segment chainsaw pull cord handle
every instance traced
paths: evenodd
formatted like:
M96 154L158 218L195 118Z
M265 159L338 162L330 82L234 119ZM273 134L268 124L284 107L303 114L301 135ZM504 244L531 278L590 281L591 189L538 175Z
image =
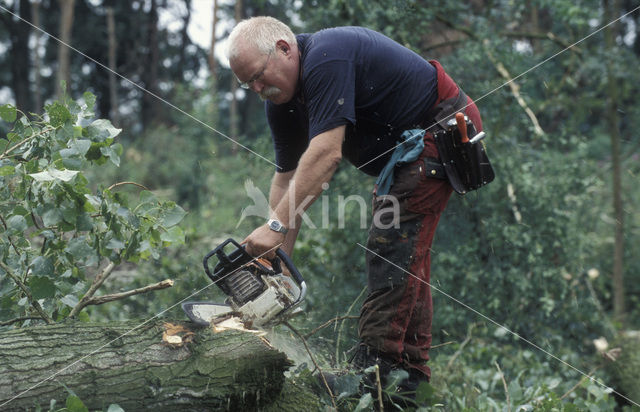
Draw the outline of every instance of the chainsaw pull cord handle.
M468 134L467 133L467 125L465 120L465 116L462 112L458 112L455 116L457 126L461 136L461 143L465 143L469 142Z
M281 249L276 249L276 255L279 259L283 261L285 265L289 270L294 280L300 288L300 294L296 301L293 304L293 306L297 305L304 299L306 295L307 289L306 283L298 270L289 256Z

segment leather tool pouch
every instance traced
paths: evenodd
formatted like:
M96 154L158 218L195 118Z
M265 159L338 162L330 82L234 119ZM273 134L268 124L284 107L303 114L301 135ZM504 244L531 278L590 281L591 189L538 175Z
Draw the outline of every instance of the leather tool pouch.
M493 181L495 177L494 172L487 155L485 147L482 141L473 144L469 142L463 143L455 119L455 113L463 110L467 102L467 97L461 89L457 98L448 99L442 102L434 109L433 116L435 123L429 130L433 134L437 149L448 180L457 193L464 194L469 191L475 190ZM469 139L473 138L477 133L472 122L467 119L467 131Z

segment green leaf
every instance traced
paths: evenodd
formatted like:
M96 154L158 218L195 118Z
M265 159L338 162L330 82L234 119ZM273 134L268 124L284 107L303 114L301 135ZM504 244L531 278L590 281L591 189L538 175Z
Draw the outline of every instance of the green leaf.
M140 192L139 199L141 204L152 202L156 202L157 200L155 196L152 192L145 190L144 190Z
M49 116L51 125L56 128L62 126L68 121L72 119L72 116L68 109L64 105L56 101L51 104L45 106L46 111Z
M87 111L92 111L94 108L96 100L96 96L92 93L87 91L83 94L83 98L87 106Z
M67 397L66 402L66 408L71 412L89 412L89 410L88 409L80 399L80 398L74 395L71 395Z
M51 227L56 225L62 221L62 214L60 210L53 205L49 204L43 208L43 212L41 214L42 219L43 223L46 227Z
M27 229L28 225L26 220L23 216L19 215L14 215L7 219L7 225L9 229L10 229L12 233L21 233L25 230Z
M76 229L80 231L89 231L93 229L94 225L93 226L93 221L88 213L82 212L81 213L77 215L76 222Z
M179 223L183 219L186 214L183 208L179 206L174 204L170 209L164 212L161 218L161 225L166 228L171 227Z
M182 230L179 226L173 226L166 231L162 233L160 237L163 242L167 242L173 244L184 244L184 234Z
M29 279L28 284L31 290L32 297L35 299L51 298L55 296L56 288L54 282L50 278L41 276L31 276Z
M108 157L111 162L117 167L121 166L120 165L120 157L118 154L117 150L113 146L109 146L107 147L102 147L101 146L100 151L102 155Z
M14 174L15 172L15 167L14 167L10 165L6 165L1 167L0 168L0 176L9 176Z
M84 139L78 139L76 140L71 140L69 143L69 148L74 149L77 154L82 156L86 155L86 154L90 148L92 143L90 140Z
M52 169L36 173L28 174L35 180L41 182L58 180L62 181L67 182L74 178L80 171L62 169L64 170Z
M79 300L75 295L70 294L61 298L60 301L66 305L72 308L74 307L78 304Z
M122 130L114 127L109 120L105 119L98 119L91 123L86 129L89 137L94 141L102 142L108 139L112 139L116 137Z
M126 412L117 404L110 404L107 410L107 412Z
M86 237L80 237L69 240L66 249L65 247L65 252L70 254L77 260L82 260L84 259L93 253L93 249L88 245Z
M113 238L111 239L110 239L106 245L106 248L112 250L117 249L121 249L125 248L125 243L121 240Z
M421 382L416 390L416 400L418 404L424 404L426 403L431 404L434 398L435 393L435 389L429 383L425 382Z
M354 410L354 412L359 412L367 410L372 404L373 406L373 398L371 394L369 393L365 393L360 399L358 404Z
M11 123L15 121L17 116L17 110L13 105L9 104L5 104L5 105L0 106L0 117L5 121Z
M33 261L31 265L31 271L34 276L53 276L54 267L52 261L48 257L38 256Z

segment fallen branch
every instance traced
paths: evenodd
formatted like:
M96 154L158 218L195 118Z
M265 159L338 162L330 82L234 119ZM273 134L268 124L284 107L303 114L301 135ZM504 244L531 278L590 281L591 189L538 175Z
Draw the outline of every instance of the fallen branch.
M8 235L7 237L16 254L20 257L20 253L18 249L14 243L11 236ZM0 214L0 221L2 224L6 232L8 230L8 226L7 228L6 222L2 216Z
M469 326L466 338L465 339L461 344L458 350L453 354L451 358L447 364L447 369L451 368L451 367L453 363L456 359L462 352L465 346L468 344L472 337L472 330L475 328L476 324L474 323Z
M38 301L33 298L28 287L21 281L19 277L14 274L11 270L4 262L0 261L0 266L7 274L16 284L23 292L26 296L30 304L38 313L43 320L48 324L53 324L54 322L49 316L43 309L38 302Z
M331 319L327 321L321 325L315 328L311 331L304 335L305 338L308 338L316 333L322 329L323 329L331 325L332 323L348 319L359 319L359 316L353 315L346 315L344 316L339 316Z
M173 286L174 282L173 280L168 279L163 281L140 288L131 290L124 292L119 293L100 296L91 298L86 301L84 306L93 305L98 305L125 298L139 294L146 293L151 291L165 289Z
M559 400L563 400L564 399L577 389L583 384L585 380L590 379L591 379L592 375L602 366L598 366L592 370L586 375L588 376L583 376L577 384L575 385L559 398Z
M338 365L340 362L339 350L342 332L344 325L344 319L339 327L336 342L336 348L335 361ZM360 299L369 287L365 286L356 298L351 304L348 309L346 313L347 317L350 314L355 305Z
M506 397L506 401L508 409L509 412L511 411L511 404L509 392L507 383L503 373L497 361L493 361L497 369L503 384L504 390Z
M440 344L434 345L429 348L430 350L438 348L449 345L457 342L455 341L449 341Z
M140 184L135 182L125 181L123 182L119 182L112 185L108 188L109 191L120 186L128 185L132 185L140 188L147 191L150 191L150 189L149 189L143 185Z
M75 317L88 303L96 292L112 272L115 267L115 263L111 262L100 272L96 275L89 289L72 310L69 315L69 317Z
M32 139L45 133L56 130L54 129L56 128L46 128L26 138L12 146L8 148L1 154L0 155L0 160L6 157L10 153L14 150L27 142Z
M377 390L377 397L379 406L379 410L382 411L384 410L384 407L382 395L382 390L380 372L379 366L380 365L376 364L374 365L375 371Z

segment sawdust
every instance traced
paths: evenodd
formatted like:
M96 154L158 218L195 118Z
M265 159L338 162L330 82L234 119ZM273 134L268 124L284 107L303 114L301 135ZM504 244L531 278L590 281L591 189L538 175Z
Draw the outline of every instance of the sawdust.
M238 330L246 332L252 333L258 336L264 336L268 333L264 332L266 331L250 329L246 328L245 324L240 318L233 316L221 320L220 322L211 322L211 326L212 330L216 333L222 332L226 330Z
M178 348L183 346L188 343L192 342L195 336L194 332L186 328L183 325L166 322L162 325L165 329L162 337L162 341L169 346L174 348Z

